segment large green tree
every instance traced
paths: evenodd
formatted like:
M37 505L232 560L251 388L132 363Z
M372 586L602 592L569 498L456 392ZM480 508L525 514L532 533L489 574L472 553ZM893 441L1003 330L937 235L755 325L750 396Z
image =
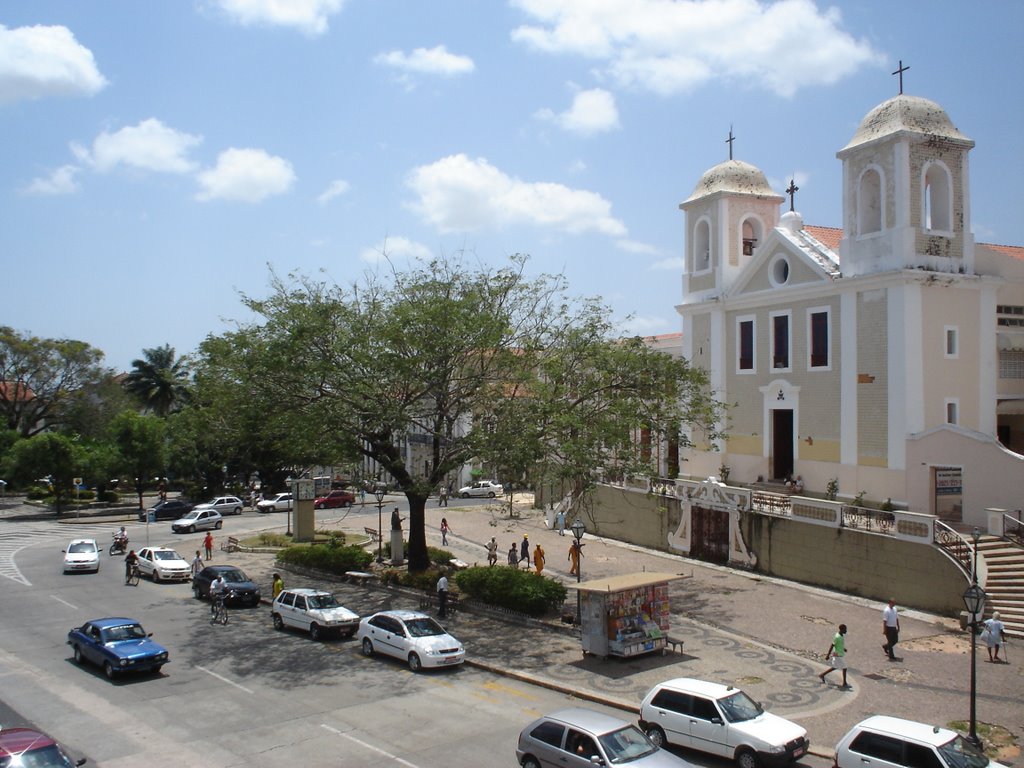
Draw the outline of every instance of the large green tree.
M491 457L505 465L531 466L544 461L557 442L567 456L570 450L562 440L547 442L532 422L555 423L554 413L569 401L548 402L556 394L537 384L551 350L572 348L576 324L607 316L607 310L593 302L578 303L566 299L564 279L547 275L528 280L524 273L526 259L517 256L504 269L474 268L460 260L441 260L389 276L370 275L352 287L335 286L302 277L272 278L272 294L266 299L246 299L246 304L260 319L223 338L236 353L227 358L229 377L246 379L262 401L274 403L279 410L302 415L305 440L337 456L362 455L373 459L393 478L409 500L409 562L413 571L428 567L424 520L424 506L429 493L470 460ZM634 373L649 357L626 357L636 344L616 346L592 330L591 349L605 352L588 356L585 365L632 364ZM402 442L411 435L427 449L428 460L409 462ZM493 436L511 428L524 432L512 448L500 451ZM680 388L668 380L646 390L666 401L677 397ZM624 438L643 413L624 414L614 437ZM587 419L587 403L579 402L572 411L579 420ZM561 371L571 376L569 352L561 352ZM503 407L518 398L530 407ZM606 400L614 400L615 391L602 389ZM677 367L666 373L685 374Z
M173 347L166 344L162 346L143 350L143 358L132 360L132 370L125 376L124 383L125 390L136 396L143 406L150 412L161 417L165 417L188 401L189 392L188 385L189 378L188 363L185 358L177 358Z
M124 472L134 479L140 509L144 508L143 493L146 482L163 475L166 461L165 421L154 416L142 415L132 411L124 411L113 420L110 429L111 437L120 455L119 465Z
M75 475L80 471L80 457L78 447L73 438L57 433L49 432L18 441L11 449L9 458L15 482L24 487L33 483L36 479L46 476L52 478L57 514L61 513L62 502L70 496Z
M59 427L65 421L67 408L70 398L87 386L96 383L107 373L100 365L104 354L84 342L66 339L48 339L23 335L10 327L0 326L0 423L24 437L30 437L48 429Z

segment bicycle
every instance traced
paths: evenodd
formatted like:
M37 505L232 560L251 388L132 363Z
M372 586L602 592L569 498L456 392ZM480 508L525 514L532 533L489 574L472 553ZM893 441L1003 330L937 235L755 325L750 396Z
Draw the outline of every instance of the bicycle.
M126 573L125 580L125 586L138 586L140 579L140 572L137 565L133 564Z
M221 623L221 625L227 625L229 621L228 611L224 599L223 595L217 595L214 599L211 610L211 624Z

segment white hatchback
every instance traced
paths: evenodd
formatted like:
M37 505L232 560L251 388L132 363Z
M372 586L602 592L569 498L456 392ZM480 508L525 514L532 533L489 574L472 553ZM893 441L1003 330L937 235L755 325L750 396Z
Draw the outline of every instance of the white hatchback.
M217 497L208 501L195 505L194 509L214 509L222 515L240 515L244 506L244 502L236 496L225 496Z
M931 768L983 768L1002 765L988 759L981 750L954 730L889 716L872 716L858 723L836 744L834 765L838 768L904 768L908 766L927 766Z
M196 508L172 523L171 528L174 533L194 533L198 530L220 529L223 524L223 519L220 513L210 508Z
M337 633L350 638L358 629L360 618L357 614L339 604L332 593L314 589L284 589L272 603L272 618L275 629L281 630L288 626L308 631L313 640L321 640L327 632Z
M733 759L743 768L756 768L760 765L786 766L807 753L809 743L805 729L795 723L767 712L746 694L733 686L687 678L677 678L656 685L642 700L639 725L656 745L673 744Z
M409 611L383 611L361 620L357 635L364 655L369 656L379 653L392 656L407 663L412 671L416 672L425 667L437 667L461 664L465 657L464 646L431 617L421 613Z
M98 573L100 566L100 553L97 543L94 539L77 539L71 541L64 551L63 568L63 573L74 572L89 572Z
M461 498L480 497L485 497L494 498L499 495L504 495L503 484L485 480L475 482L471 485L460 488L458 494Z

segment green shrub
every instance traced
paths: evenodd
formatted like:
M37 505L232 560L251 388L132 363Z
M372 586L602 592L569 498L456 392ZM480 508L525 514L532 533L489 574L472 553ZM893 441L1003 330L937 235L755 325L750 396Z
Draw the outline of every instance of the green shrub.
M107 490L102 492L100 496L100 501L110 504L117 504L120 500L119 494L115 491Z
M567 593L566 587L558 581L535 573L507 567L473 567L456 573L455 581L461 591L469 597L491 605L521 612L533 616L541 616L553 609L557 609L564 603Z
M87 489L72 492L71 498L79 501L86 502L94 500L96 495L94 490Z
M317 544L307 547L289 547L278 554L276 559L280 562L321 570L337 574L343 574L348 571L357 570L365 570L373 559L373 555L356 546L331 546L327 544Z
M261 546L278 547L286 547L291 545L293 539L283 534L263 531L258 534L258 541Z
M26 491L26 495L29 500L40 500L52 496L52 492L49 488L42 486L35 485L27 487Z
M451 561L454 557L453 553L447 550L435 547L427 546L429 561L433 564L440 566L449 566ZM406 552L408 548L406 544Z
M430 568L424 571L411 573L404 569L388 569L383 572L382 578L385 583L391 583L418 590L434 593L440 574L440 570L436 568Z

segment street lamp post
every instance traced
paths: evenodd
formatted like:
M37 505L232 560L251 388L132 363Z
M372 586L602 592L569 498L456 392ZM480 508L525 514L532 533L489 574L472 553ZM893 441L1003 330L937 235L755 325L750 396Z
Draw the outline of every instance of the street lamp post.
M974 544L972 579L971 585L962 596L967 610L970 615L971 649L970 698L970 720L968 740L980 748L981 742L977 734L976 725L976 642L978 618L983 612L986 598L984 590L977 583L977 549L980 536L980 531L976 526L971 534Z
M378 549L377 564L383 563L382 550L382 511L386 489L382 484L379 483L374 486L374 495L377 501L378 513L378 527L377 531L378 539Z
M578 516L571 525L571 529L574 537L578 564L576 569L577 583L581 582L582 558L582 545L581 540L585 532L585 524ZM581 600L579 588L577 591L577 602L576 621L577 625L581 625Z

